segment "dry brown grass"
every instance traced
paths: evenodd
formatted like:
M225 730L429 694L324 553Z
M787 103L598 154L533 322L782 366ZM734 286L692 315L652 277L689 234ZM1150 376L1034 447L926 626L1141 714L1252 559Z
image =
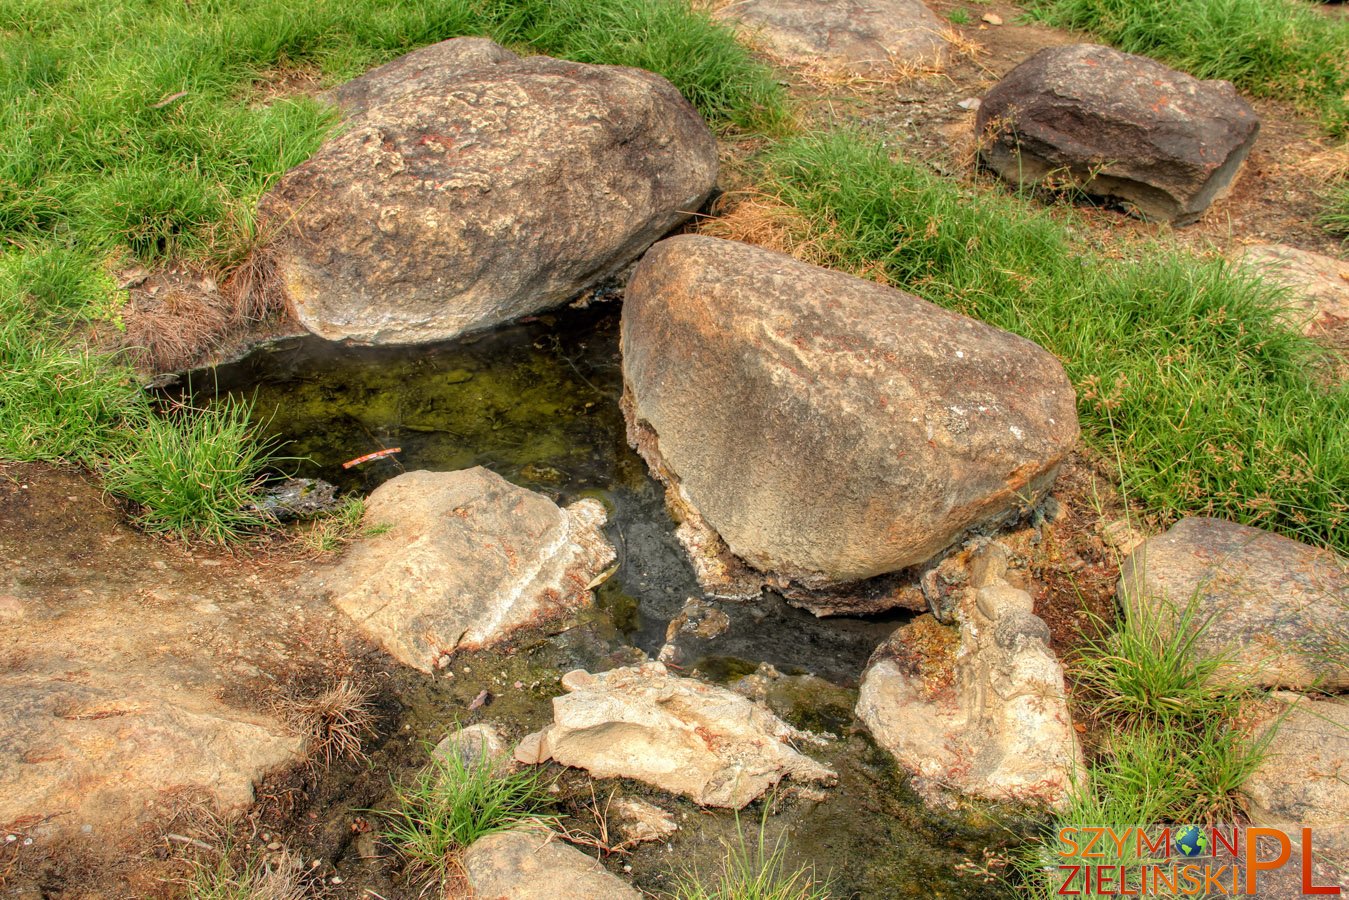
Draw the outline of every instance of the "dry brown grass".
M284 313L286 306L286 296L275 257L266 245L259 244L248 251L239 262L225 272L222 284L222 293L229 305L231 314L238 323L254 323L266 321Z
M363 740L375 733L371 691L345 678L308 697L286 699L281 703L283 715L306 739L305 756L311 764L327 767L342 759L358 762L365 759Z
M217 346L232 325L232 317L217 294L189 287L166 287L155 294L135 290L123 316L124 328L115 339L115 346L126 353L133 365L142 370L157 373L180 370L191 365Z

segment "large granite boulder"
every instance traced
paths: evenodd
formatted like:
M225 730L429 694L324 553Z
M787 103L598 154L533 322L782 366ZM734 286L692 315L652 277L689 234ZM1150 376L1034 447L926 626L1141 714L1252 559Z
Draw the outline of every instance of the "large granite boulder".
M812 590L833 588L924 563L972 530L1019 517L1042 499L1078 434L1073 390L1056 358L1023 339L887 287L744 244L698 236L679 236L657 244L640 262L629 283L622 319L621 339L629 438L668 486L678 516L703 519L734 555L760 572L773 573Z
M1315 852L1326 854L1331 862L1349 877L1349 697L1310 699L1280 691L1269 714L1257 729L1255 739L1264 759L1241 788L1248 800L1248 813L1254 825L1282 828L1296 844L1300 844L1302 827L1312 827Z
M584 65L543 57L519 59L472 38L422 50L334 91L333 98L357 112L314 156L282 177L260 204L265 228L275 235L272 252L292 310L304 327L326 339L401 344L447 339L563 303L587 287L619 272L648 246L698 210L716 182L716 139L691 105L668 82L653 73L620 67Z
M1226 195L1255 140L1260 124L1254 111L1227 81L1201 81L1147 58L1096 45L1080 44L1042 50L1011 71L984 97L976 119L981 158L1004 179L1015 184L1073 185L1090 194L1118 199L1144 218L1185 224L1198 218L1212 202Z
M773 54L791 64L812 68L821 67L849 74L882 77L905 69L939 68L947 59L949 27L919 0L739 0L718 10L718 18L737 23L752 42L761 43Z
M1125 559L1118 592L1130 615L1148 614L1167 630L1181 622L1200 632L1193 643L1195 653L1224 658L1223 674L1269 687L1349 689L1349 559L1262 530L1208 517L1181 520L1166 533L1148 540ZM1193 615L1184 615L1193 602Z
M463 855L462 870L473 896L493 900L639 900L641 895L622 880L609 872L596 859L565 843L557 833L538 826L518 828L485 836L474 842Z
M1309 335L1349 323L1349 262L1282 244L1261 244L1246 248L1241 258L1242 262L1256 271L1264 278L1286 289L1284 319L1304 334Z
M598 500L582 500L562 509L541 495L514 485L482 467L448 473L408 472L382 485L368 497L364 521L374 527L351 547L328 580L336 605L398 660L428 673L445 664L456 650L484 647L500 641L517 629L563 615L589 601L592 581L614 559L614 551L601 532L607 516Z
M1005 580L1006 553L991 543L980 550L969 581L955 608L956 627L946 627L927 614L900 628L874 655L861 685L856 713L878 742L914 776L914 785L931 804L948 806L965 797L1035 806L1061 806L1083 771L1082 757L1068 709L1062 668L1049 647L1049 627L1032 612L1032 596Z
M811 741L812 736L791 727L765 707L727 689L670 674L662 663L651 663L593 674L578 670L568 673L561 682L568 693L553 699L554 721L545 730L527 737L517 749L517 760L532 764L552 759L564 765L583 768L597 778L632 778L690 798L704 806L742 808L789 775L796 780L833 782L835 775L830 768L797 751L792 744Z

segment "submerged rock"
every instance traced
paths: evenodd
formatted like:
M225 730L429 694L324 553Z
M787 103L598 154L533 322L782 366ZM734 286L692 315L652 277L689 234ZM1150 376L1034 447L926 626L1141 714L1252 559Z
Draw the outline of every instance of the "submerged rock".
M1242 262L1259 272L1261 276L1287 289L1285 318L1296 328L1308 335L1349 322L1349 262L1282 244L1267 244L1248 247L1242 257Z
M622 316L622 352L629 439L670 489L668 497L685 526L702 521L749 567L812 590L831 590L925 562L974 529L994 527L1032 510L1047 491L1078 433L1073 390L1056 358L1033 343L890 288L751 246L697 235L664 240L645 255L630 280ZM901 605L896 593L881 591L850 606L855 613ZM707 551L692 554L705 584L717 571L699 562ZM802 597L802 606L835 610L827 601Z
M598 861L563 842L558 834L542 827L525 827L485 836L474 842L463 855L463 870L473 896L500 900L640 900L640 894L616 876L608 872Z
M1303 825L1312 827L1314 846L1349 876L1349 698L1340 697L1315 700L1286 693L1275 695L1281 701L1258 729L1255 741L1263 746L1264 759L1242 787L1252 825L1282 828L1299 847Z
M516 629L557 617L590 601L592 581L615 557L601 531L607 517L599 501L583 500L562 509L543 496L513 485L486 469L480 467L454 472L409 472L391 480L369 495L364 521L370 527L339 562L329 581L335 604L391 654L408 665L430 673L457 650L484 647L503 640Z
M1349 559L1260 529L1212 518L1184 518L1164 534L1147 540L1123 562L1118 592L1130 615L1148 615L1169 631L1181 623L1197 632L1192 646L1195 654L1223 657L1223 674L1261 686L1342 690L1349 686ZM1193 615L1184 616L1193 603Z
M312 158L283 176L261 203L262 218L277 235L271 251L295 316L308 330L327 339L383 344L427 343L495 325L557 305L620 271L657 239L698 210L716 182L716 139L694 109L665 79L643 70L572 63L540 56L518 59L477 39L457 39L395 61L334 92L335 99L357 112L343 131L326 142Z
M432 757L438 759L456 757L464 767L471 770L488 764L506 764L510 756L509 747L498 729L491 724L480 723L456 729L441 740L432 751Z
M1032 612L1033 598L1002 578L1006 563L996 544L981 550L968 585L954 611L959 628L944 627L927 614L900 628L877 652L862 681L856 713L879 743L915 776L915 785L929 802L947 805L957 796L1023 804L1055 806L1062 804L1083 763L1068 709L1062 668L1049 647L1049 627Z
M313 518L336 509L343 502L337 498L335 485L320 479L290 478L268 488L253 509L280 522Z
M608 812L619 835L625 842L637 843L666 840L680 829L672 814L661 808L638 798L615 798L608 806Z
M618 777L638 779L672 793L682 794L705 806L742 808L789 775L796 780L833 782L834 771L792 748L790 741L809 741L813 737L793 728L762 706L727 689L671 675L662 663L650 663L593 674L577 670L564 676L562 683L569 693L553 699L554 721L546 729L525 739L517 750L517 759L532 764L552 759L564 765L582 768L598 778Z
M765 45L771 52L790 63L809 67L820 66L850 74L881 77L907 69L940 67L948 56L947 26L919 0L739 0L718 10L717 17L740 24L751 41Z
M1201 81L1147 58L1090 43L1043 49L1012 70L984 97L976 118L981 158L1004 179L1015 184L1071 184L1090 194L1118 198L1144 218L1185 224L1198 218L1211 203L1227 194L1257 135L1260 123L1254 111L1226 81Z

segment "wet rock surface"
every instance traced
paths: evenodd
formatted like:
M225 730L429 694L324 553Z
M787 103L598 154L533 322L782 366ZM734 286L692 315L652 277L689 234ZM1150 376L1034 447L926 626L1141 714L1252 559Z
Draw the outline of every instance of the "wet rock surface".
M318 479L289 478L269 488L255 508L259 512L280 522L312 518L334 510L342 503L336 496L336 488L331 483Z
M515 753L521 762L534 763L550 760L588 770L595 778L622 777L644 781L668 792L688 796L700 805L740 809L788 776L798 782L832 782L836 776L830 768L793 749L791 742L809 743L812 737L795 729L763 707L725 688L673 675L659 662L594 674L574 670L561 681L568 693L555 699L553 724L522 742Z
M984 97L975 119L982 160L1007 181L1019 185L1075 186L1092 195L1114 197L1143 218L1187 224L1228 192L1260 130L1257 115L1228 82L1199 80L1149 59L1091 43L1041 50L1011 71Z
M811 589L827 589L894 572L929 559L970 530L1016 519L1035 505L1051 485L1058 466L1078 435L1073 391L1056 359L1032 343L901 292L752 246L700 236L680 236L658 244L644 257L629 283L622 319L622 352L629 439L665 483L677 518L703 520L738 558L780 586L785 578ZM872 610L902 605L893 594L881 594Z
M954 612L959 628L945 627L926 614L900 629L878 652L862 683L856 713L879 742L915 777L918 790L933 804L948 804L963 796L1032 805L1057 806L1064 802L1075 779L1082 778L1082 758L1068 709L1062 668L1049 647L1050 632L1044 621L1034 615L1031 595L1006 581L1006 551L995 543L980 549L967 586Z
M1130 613L1153 615L1164 628L1174 628L1193 603L1188 627L1202 631L1193 642L1196 654L1224 657L1223 673L1261 686L1337 690L1349 689L1349 661L1343 652L1349 645L1349 561L1331 552L1247 526L1212 518L1189 518L1143 544L1124 561L1118 592Z
M442 666L456 650L488 646L520 628L556 618L591 601L591 583L614 558L614 551L600 532L607 515L598 501L580 500L563 510L543 496L513 485L484 467L448 473L410 472L389 481L369 496L364 521L372 532L359 540L337 565L328 582L336 605L401 662L428 672Z
M717 180L716 139L691 105L662 77L636 69L574 63L543 57L511 59L475 40L467 45L418 51L424 59L396 61L334 96L360 111L307 161L283 176L261 203L261 216L277 234L272 252L294 316L310 331L328 339L375 343L424 343L488 328L562 303L620 271L653 242L698 210Z
M723 20L737 24L752 44L762 45L779 58L799 66L882 78L902 71L940 67L948 55L947 25L919 0L739 0L720 9L716 15Z
M467 882L474 896L496 900L556 900L563 897L572 900L639 900L640 894L589 856L563 842L560 836L543 828L513 830L480 838L464 853L463 866Z

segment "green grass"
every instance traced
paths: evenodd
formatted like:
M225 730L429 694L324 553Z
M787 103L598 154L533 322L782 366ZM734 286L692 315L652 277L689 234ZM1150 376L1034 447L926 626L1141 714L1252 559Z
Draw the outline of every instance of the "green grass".
M1328 230L1342 237L1349 244L1349 179L1339 183L1328 190L1325 199L1325 208L1320 220L1321 224Z
M394 784L394 808L378 812L386 821L382 836L412 867L443 879L453 855L481 837L534 821L545 821L556 817L546 811L551 803L538 771L503 772L487 757L469 766L455 752L436 758L407 784Z
M1349 387L1324 387L1312 377L1318 349L1279 321L1275 290L1241 269L1154 246L1133 248L1139 262L1090 251L1088 241L1048 213L1036 210L1020 200L942 179L917 166L893 160L880 141L853 131L789 139L767 153L764 184L797 212L798 237L812 242L819 262L849 271L879 275L921 297L1029 338L1059 356L1076 388L1085 441L1118 461L1124 490L1163 515L1202 514L1228 518L1349 551L1349 428Z
M1254 740L1236 724L1243 705L1259 698L1262 692L1220 675L1223 659L1197 654L1193 648L1208 626L1194 599L1183 608L1164 611L1134 605L1116 631L1085 643L1068 668L1076 701L1100 719L1101 731L1107 736L1084 781L1074 786L1067 808L1058 812L1046 838L1032 844L1018 867L1033 897L1052 897L1058 871L1040 868L1059 864L1052 850L1058 827L1108 827L1120 834L1137 825L1222 824L1240 820L1239 790L1264 757L1273 729ZM1122 853L1092 864L1111 865L1138 863L1128 848ZM1096 622L1097 630L1109 631L1105 623Z
M1086 31L1125 51L1151 56L1202 79L1225 79L1253 95L1285 100L1320 114L1330 132L1340 134L1349 129L1349 21L1328 18L1297 0L1042 0L1031 0L1028 6L1033 15L1052 25Z
M193 4L140 0L0 0L0 264L0 458L69 461L109 469L109 486L140 505L142 522L154 529L231 539L259 524L238 509L267 458L242 429L243 411L158 418L123 360L82 349L82 337L92 322L115 328L123 297L109 273L135 259L152 266L170 259L189 259L226 276L258 242L252 219L256 201L276 177L310 156L336 124L334 111L306 97L273 97L268 82L298 72L332 84L420 46L458 35L489 35L523 52L542 52L584 61L646 67L667 76L720 131L772 132L789 120L784 95L767 68L753 61L728 30L678 0L327 0L298 4L282 0L206 0Z
M781 838L770 844L766 837L766 810L765 820L761 820L756 834L748 837L737 816L736 838L727 844L721 864L716 871L705 876L695 872L679 877L673 894L673 900L829 900L833 896L827 883L818 882L811 867L788 869L785 858L786 844Z

